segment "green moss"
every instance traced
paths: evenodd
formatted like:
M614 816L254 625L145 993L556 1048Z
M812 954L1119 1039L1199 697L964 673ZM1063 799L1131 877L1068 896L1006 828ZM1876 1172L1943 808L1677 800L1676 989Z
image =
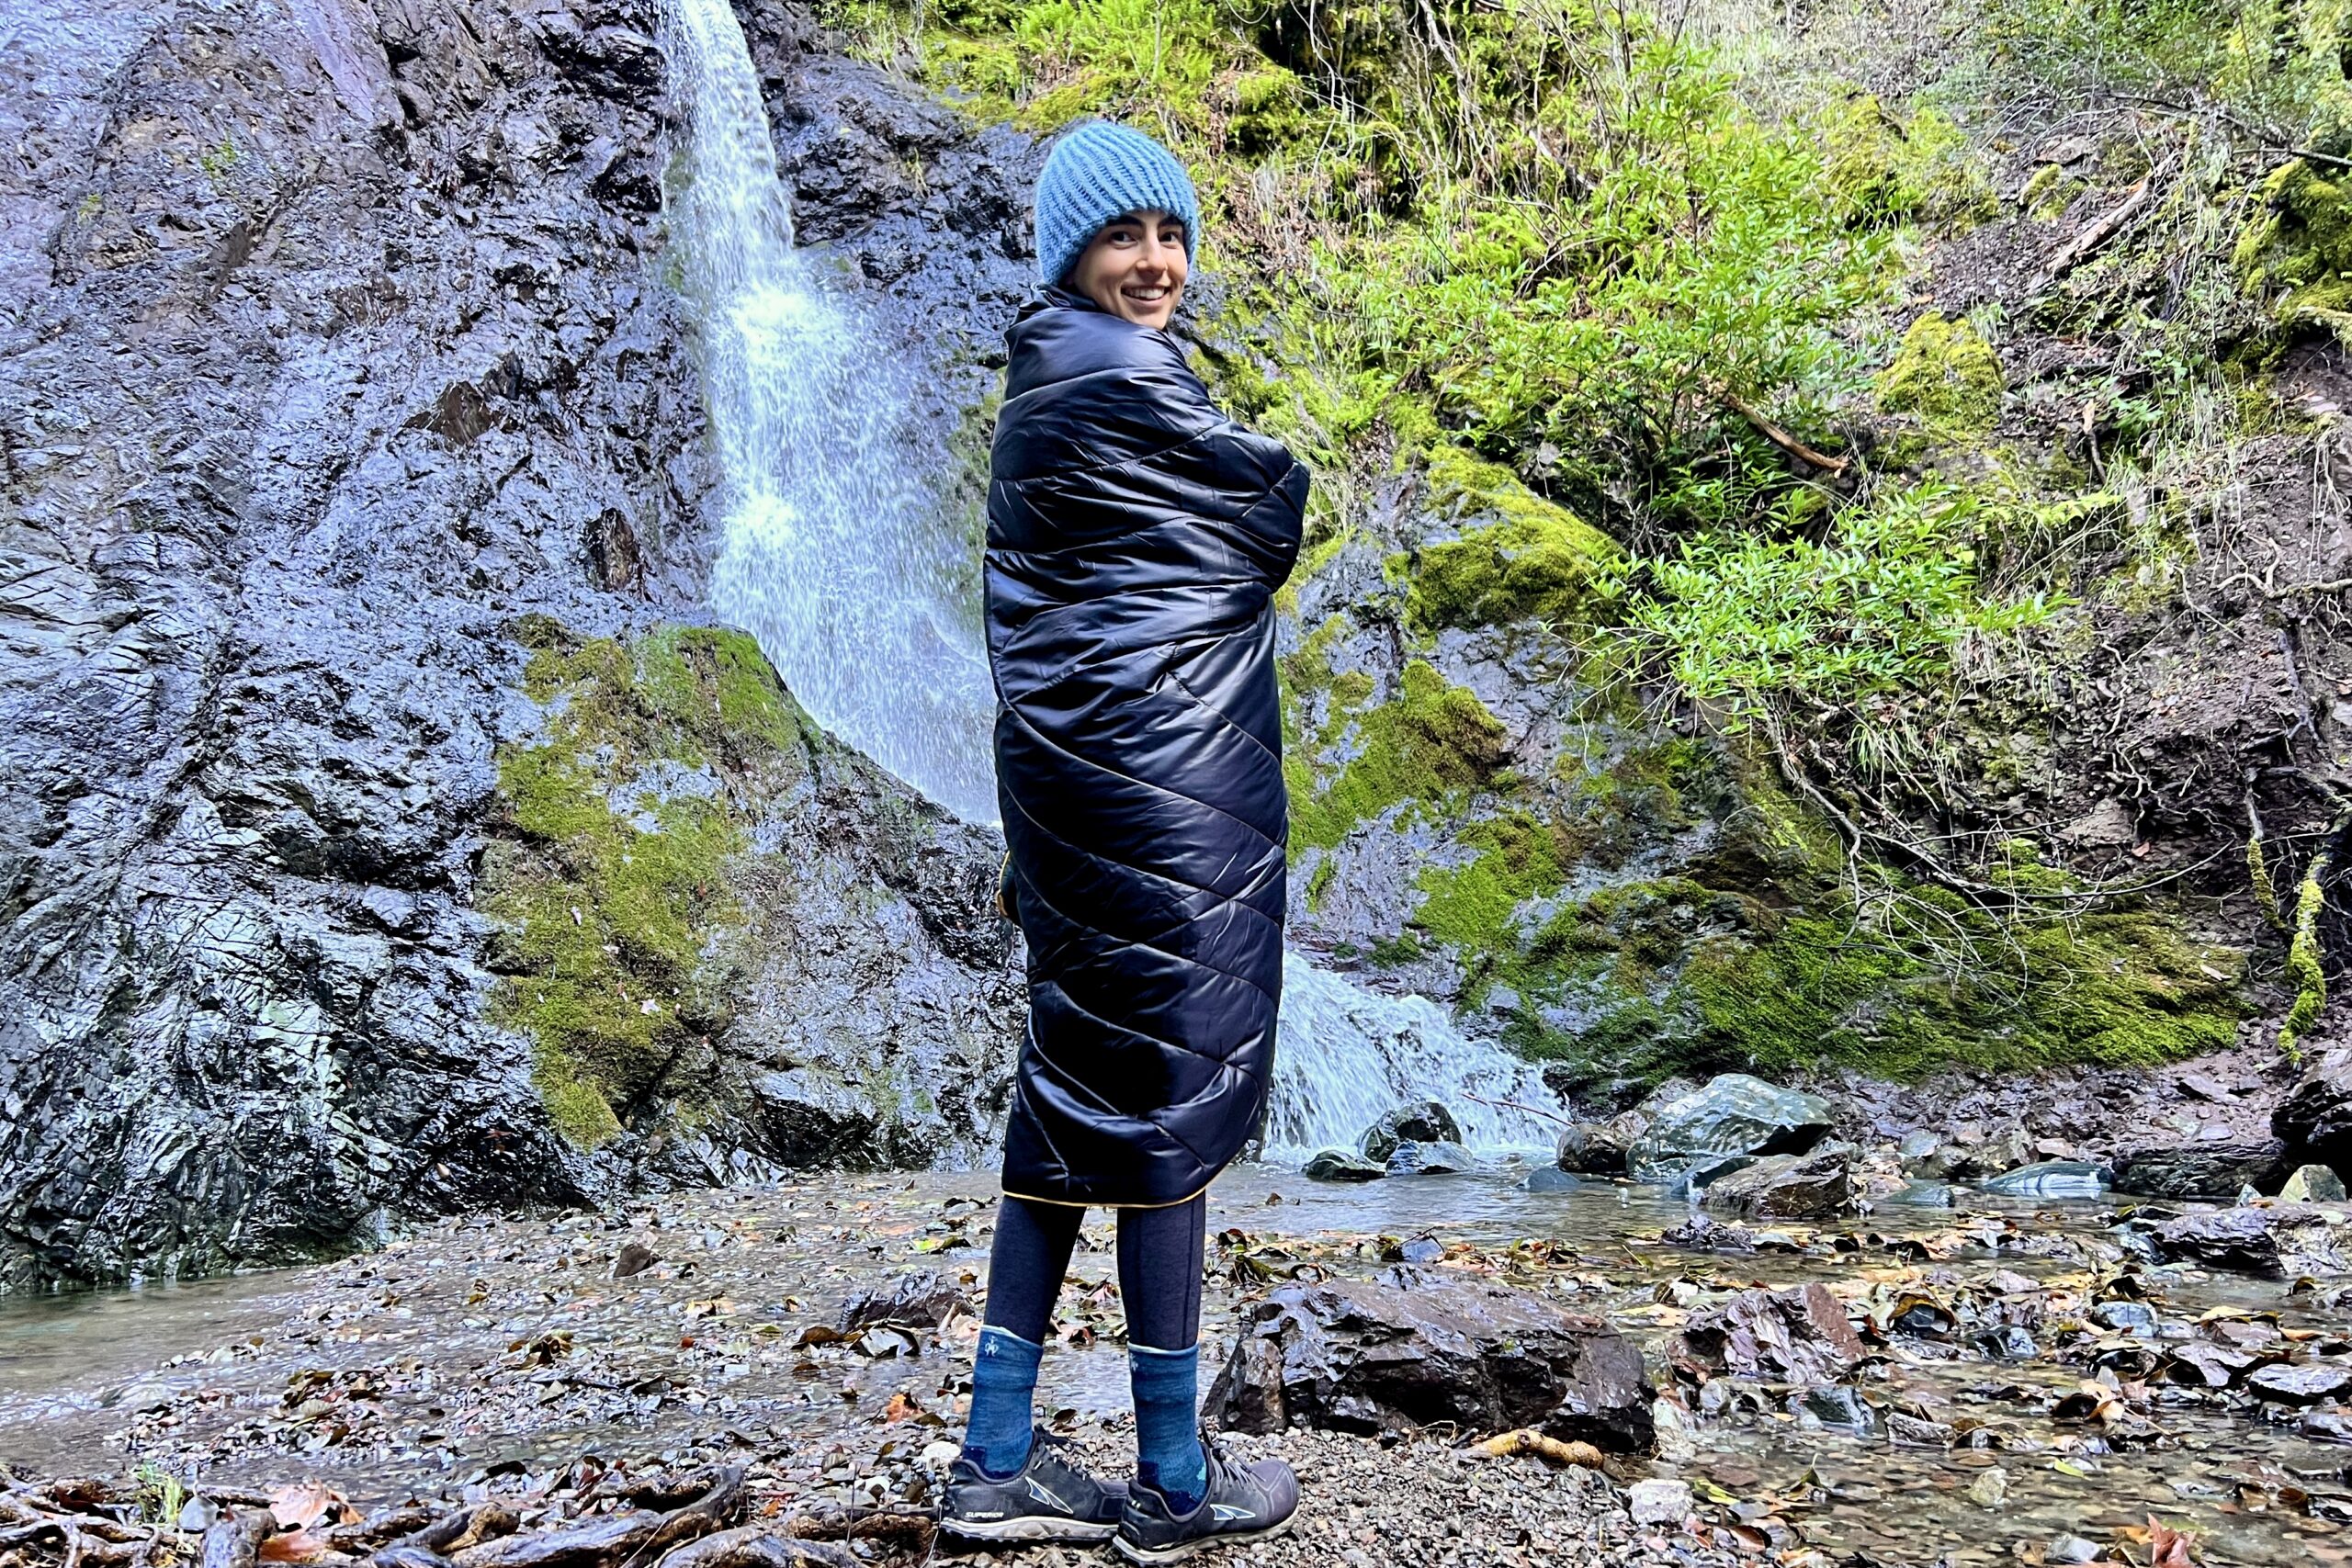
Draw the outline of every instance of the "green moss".
M2344 171L2320 168L2305 159L2293 159L2272 173L2260 186L2262 211L2241 234L2233 255L2238 270L2249 291L2274 301L2281 321L2310 321L2352 337L2352 188Z
M1574 846L1558 829L1522 810L1464 827L1456 841L1477 852L1474 859L1460 866L1426 868L1416 882L1423 896L1411 922L1461 956L1472 972L1468 1000L1476 1002L1481 980L1510 966L1525 942L1514 926L1518 910L1529 900L1555 891L1563 884Z
M2086 187L2086 182L2067 173L2061 164L2043 164L2029 180L2020 192L2019 200L2028 216L2046 222L2057 219Z
M1393 558L1385 563L1392 579L1406 582L1408 622L1425 635L1442 626L1499 624L1532 618L1558 626L1588 619L1589 595L1598 570L1623 556L1614 540L1569 512L1531 492L1506 469L1474 458L1455 446L1440 446L1429 454L1429 487L1433 505L1459 516L1491 516L1498 519L1453 540Z
M1291 841L1295 852L1336 846L1354 826L1407 802L1436 806L1490 784L1510 754L1509 734L1471 692L1448 684L1431 665L1419 659L1407 663L1396 695L1374 705L1370 679L1357 671L1333 676L1328 663L1328 645L1313 637L1283 663L1294 692L1319 690L1327 707L1316 735L1290 738L1284 768L1291 785Z
M2287 964L2288 976L2296 987L2295 998L2279 1029L2279 1048L2292 1057L2300 1060L2299 1042L2317 1021L2327 1002L2327 984L2319 935L2319 919L2326 905L2324 884L2332 858L2326 849L2313 855L2300 884Z
M2120 910L2003 929L1949 892L1921 887L1907 894L1921 923L1907 933L1845 917L1801 916L1785 921L1769 942L1713 938L1695 945L1678 984L1696 1009L1702 1049L1770 1070L1837 1061L1900 1079L1957 1063L1987 1070L2017 1070L2077 1061L2120 1066L2153 1065L2233 1044L2242 1008L2236 986L2243 964L2235 953L2189 942L2175 919L2154 909ZM1973 952L1923 940L1938 931L1968 935Z
M2006 385L1997 355L1966 319L1950 320L1931 310L1918 318L1907 331L1894 358L1878 378L1878 394L1881 404L1891 412L1916 413L1940 433L1955 435L1977 434L1990 428L1998 414Z
M547 711L539 737L502 750L497 761L500 835L487 852L476 903L502 931L492 965L504 976L493 1014L534 1039L535 1079L563 1135L589 1148L609 1139L726 1021L723 977L709 971L716 942L741 919L725 872L747 840L748 811L740 804L746 789L797 766L805 720L750 636L730 630L665 626L628 647L610 638L579 639L545 615L518 621L514 636L529 650L523 687Z
M1949 118L1928 107L1913 110L1906 123L1893 117L1874 94L1852 94L1825 116L1820 129L1826 186L1860 224L1920 220L1951 230L1987 220L1997 211L1997 200L1981 168L1966 155L1965 137Z

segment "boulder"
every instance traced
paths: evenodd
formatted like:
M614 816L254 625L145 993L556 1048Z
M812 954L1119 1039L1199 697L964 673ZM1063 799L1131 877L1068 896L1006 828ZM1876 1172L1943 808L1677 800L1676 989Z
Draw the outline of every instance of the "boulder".
M2259 1369L2246 1379L2246 1387L2261 1399L2281 1404L2310 1404L2340 1396L2352 1389L2352 1367L2321 1362L2275 1364Z
M2282 1202L2339 1202L2346 1200L2346 1187L2332 1168L2320 1165L2304 1165L2295 1169L2281 1185L2277 1195Z
M1310 1179L1328 1181L1363 1181L1380 1179L1387 1173L1385 1165L1368 1160L1351 1151L1336 1148L1327 1148L1315 1153L1304 1165L1302 1173Z
M2151 1241L2159 1258L2272 1278L2343 1275L2348 1271L2345 1232L2352 1224L2326 1209L2312 1204L2278 1203L2266 1206L2245 1206L2191 1213L2156 1224Z
M1540 1296L1484 1280L1448 1279L1442 1270L1391 1269L1375 1280L1283 1286L1243 1310L1236 1348L1208 1391L1205 1407L1212 1421L1229 1429L1265 1434L1297 1426L1365 1434L1400 1427L1448 1426L1458 1432L1489 1432L1532 1427L1563 1440L1583 1440L1616 1453L1646 1451L1655 1438L1650 1397L1639 1349L1601 1319L1566 1314Z
M1606 1122L1574 1123L1563 1132L1556 1146L1556 1165L1563 1170L1579 1174L1623 1177L1627 1174L1630 1151L1648 1126L1647 1118L1635 1111L1627 1111Z
M1850 1149L1835 1145L1804 1155L1768 1156L1715 1179L1705 1188L1701 1203L1709 1210L1757 1218L1827 1218L1853 1210Z
M2096 1199L2107 1192L2111 1173L2107 1167L2087 1162L2069 1160L2047 1160L2016 1168L1979 1182L1982 1190L1990 1195L2030 1199Z
M1458 1123L1443 1105L1432 1100L1394 1108L1363 1134L1358 1146L1364 1160L1385 1164L1402 1142L1458 1143L1462 1136Z
M1746 1074L1720 1074L1704 1087L1657 1108L1629 1154L1628 1168L1636 1180L1667 1180L1700 1160L1721 1156L1802 1153L1813 1147L1830 1130L1831 1111L1828 1102L1817 1096L1781 1089Z
M1583 1184L1577 1177L1564 1170L1545 1168L1532 1171L1521 1183L1522 1189L1531 1192L1547 1193L1571 1191L1580 1189Z
M1396 1145L1387 1159L1385 1173L1392 1176L1454 1174L1480 1168L1480 1162L1468 1149L1457 1142L1446 1141L1418 1142L1408 1140Z
M2006 1172L2028 1163L2033 1150L2022 1129L2011 1128L1968 1142L1958 1142L1941 1151L1943 1176L1955 1180L1974 1180Z
M1702 1161L1689 1168L1680 1174L1666 1183L1663 1196L1674 1200L1689 1200L1694 1198L1720 1179L1755 1165L1762 1156L1740 1155Z
M1834 1383L1851 1372L1868 1354L1837 1299L1818 1281L1779 1291L1754 1289L1741 1292L1719 1307L1694 1314L1668 1347L1675 1366L1702 1381L1716 1377L1732 1377L1804 1387Z
M2275 1139L2256 1143L2218 1143L2132 1151L2117 1156L2113 1168L2114 1190L2133 1195L2183 1201L2199 1200L2231 1201L2246 1187L2272 1191L2285 1171L2286 1145Z
M834 1326L847 1336L876 1327L926 1328L941 1326L958 1314L971 1314L974 1309L972 1301L954 1280L936 1269L916 1269L852 1295L842 1307Z
M2352 1046L2337 1046L2313 1061L2273 1113L2272 1131L2289 1145L2290 1156L2295 1162L2325 1164L2340 1171L2352 1169Z

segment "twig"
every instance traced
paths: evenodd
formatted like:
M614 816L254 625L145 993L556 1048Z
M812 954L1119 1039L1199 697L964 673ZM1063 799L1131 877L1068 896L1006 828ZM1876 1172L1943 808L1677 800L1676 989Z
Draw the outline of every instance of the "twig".
M1758 433L1784 452L1814 467L1833 474L1843 474L1849 465L1849 459L1820 453L1778 424L1747 401L1725 389L1720 394L1724 402L1746 420Z
M2152 170L2131 189L2120 204L2091 223L2045 261L2041 281L2046 284L2064 276L2135 217L2151 200L2155 171Z
M1573 1120L1550 1111L1514 1100L1489 1098L1464 1091L1464 1098L1491 1107L1513 1110L1557 1122L1565 1127L1577 1125Z
M2341 169L2352 169L2352 159L2291 142L2278 132L2251 124L2217 105L2191 106L2142 95L2118 94L2119 99L2157 108L2183 117L2193 117L2201 112L2211 114L2256 141L2258 151L2308 160Z

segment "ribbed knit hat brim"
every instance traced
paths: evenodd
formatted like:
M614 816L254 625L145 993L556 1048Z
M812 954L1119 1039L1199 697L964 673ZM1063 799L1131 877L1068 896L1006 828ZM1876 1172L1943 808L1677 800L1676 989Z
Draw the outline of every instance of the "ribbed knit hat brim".
M1193 183L1182 164L1159 142L1140 131L1105 121L1090 121L1070 129L1056 141L1037 185L1034 222L1041 283L1059 284L1103 225L1122 216L1154 209L1169 212L1183 223L1188 261L1194 256L1199 227L1198 201Z

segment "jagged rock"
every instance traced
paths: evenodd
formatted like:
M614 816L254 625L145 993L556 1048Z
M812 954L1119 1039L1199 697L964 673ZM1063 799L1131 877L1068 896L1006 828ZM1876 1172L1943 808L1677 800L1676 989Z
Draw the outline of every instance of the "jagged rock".
M1803 1155L1769 1156L1717 1179L1705 1188L1701 1203L1711 1210L1758 1218L1826 1218L1852 1211L1850 1151L1843 1146L1831 1146Z
M2281 1185L2277 1196L2283 1202L2341 1202L2346 1200L2346 1188L2333 1168L2318 1165L2304 1165L2295 1169Z
M973 1314L973 1303L956 1283L936 1269L916 1269L849 1297L837 1314L835 1327L844 1336L876 1327L924 1328L943 1325L955 1316Z
M1953 1180L1978 1180L2014 1169L2027 1163L2032 1155L2030 1144L2022 1129L2008 1128L1968 1143L1958 1143L1943 1150L1943 1176Z
M2346 1219L2317 1205L2279 1203L2194 1213L2157 1224L2150 1238L2160 1258L2275 1278L2340 1275L2348 1270L2345 1249Z
M2095 1199L2104 1194L2109 1186L2109 1168L2086 1161L2049 1160L2021 1167L1979 1182L1982 1190L1991 1195L2036 1199Z
M1350 1151L1337 1148L1326 1148L1310 1156L1302 1168L1302 1174L1311 1179L1329 1181L1363 1181L1377 1179L1388 1174L1385 1165L1368 1160Z
M651 1248L640 1242L632 1240L625 1243L618 1250L611 1265L610 1277L616 1280L631 1278L651 1268L661 1261L659 1255Z
M1429 1142L1405 1141L1396 1145L1388 1158L1385 1172L1391 1176L1455 1174L1480 1169L1480 1162L1467 1148L1456 1142Z
M1532 1192L1552 1193L1576 1190L1584 1184L1573 1174L1555 1168L1539 1168L1530 1173L1521 1184L1523 1190Z
M1462 1135L1458 1123L1445 1107L1433 1100L1392 1109L1362 1134L1358 1147L1364 1159L1376 1163L1386 1163L1401 1143L1459 1143Z
M2282 1141L2271 1140L2260 1143L2217 1143L2127 1152L2117 1156L2113 1166L2113 1188L2121 1193L2177 1201L2230 1200L2246 1187L2267 1191L2279 1180L2287 1148Z
M1616 1176L1627 1175L1629 1156L1634 1143L1647 1128L1647 1118L1630 1111L1606 1122L1575 1123L1563 1131L1556 1145L1555 1162L1559 1169L1577 1174Z
M1674 1341L1669 1353L1676 1365L1702 1379L1724 1376L1804 1386L1835 1383L1852 1371L1868 1354L1835 1296L1816 1282L1780 1291L1749 1289L1720 1306L1692 1314Z
M0 1288L288 1260L372 1244L387 1218L584 1201L630 1185L724 1180L760 1163L868 1163L977 1151L1020 1028L1019 973L984 911L994 836L949 823L836 747L778 804L732 1018L695 1020L665 1092L709 1097L686 1118L627 1101L632 1122L590 1154L559 1133L532 1039L492 1016L511 948L474 903L487 868L516 837L501 799L501 755L537 732L517 618L540 614L596 637L704 617L713 479L692 333L659 276L665 82L649 0L285 6L228 0L209 6L116 6L93 22L17 37L44 130L0 175L0 423L10 455L4 620L19 630L0 660ZM839 65L856 91L803 92L809 61L782 6L745 9L791 162L840 144L849 118L946 128L885 136L892 190L804 219L882 249L955 230L884 303L904 312L941 453L991 378L968 345L997 341L1029 284L1021 194L1035 149L1012 129L975 130L875 68Z
M2317 1362L2276 1364L2255 1371L2245 1381L2245 1386L2260 1398L2282 1404L2307 1404L2335 1397L2352 1389L2352 1366Z
M1657 1108L1629 1154L1628 1168L1635 1179L1661 1181L1704 1157L1743 1154L1764 1155L1804 1152L1826 1134L1833 1119L1828 1102L1817 1096L1780 1089L1747 1074L1724 1074L1701 1089Z
M2298 1164L2322 1164L2341 1171L2352 1170L2352 1045L2337 1045L2313 1060L2273 1113L2272 1131L2289 1145L2290 1157Z
M1284 1286L1244 1308L1237 1347L1208 1391L1204 1409L1223 1427L1263 1434L1294 1425L1366 1434L1396 1427L1447 1426L1459 1432L1491 1432L1532 1426L1561 1440L1585 1440L1611 1452L1644 1452L1654 1440L1653 1416L1639 1349L1600 1319L1564 1314L1542 1297L1493 1283L1446 1279L1442 1271L1394 1269L1374 1283L1351 1281Z

